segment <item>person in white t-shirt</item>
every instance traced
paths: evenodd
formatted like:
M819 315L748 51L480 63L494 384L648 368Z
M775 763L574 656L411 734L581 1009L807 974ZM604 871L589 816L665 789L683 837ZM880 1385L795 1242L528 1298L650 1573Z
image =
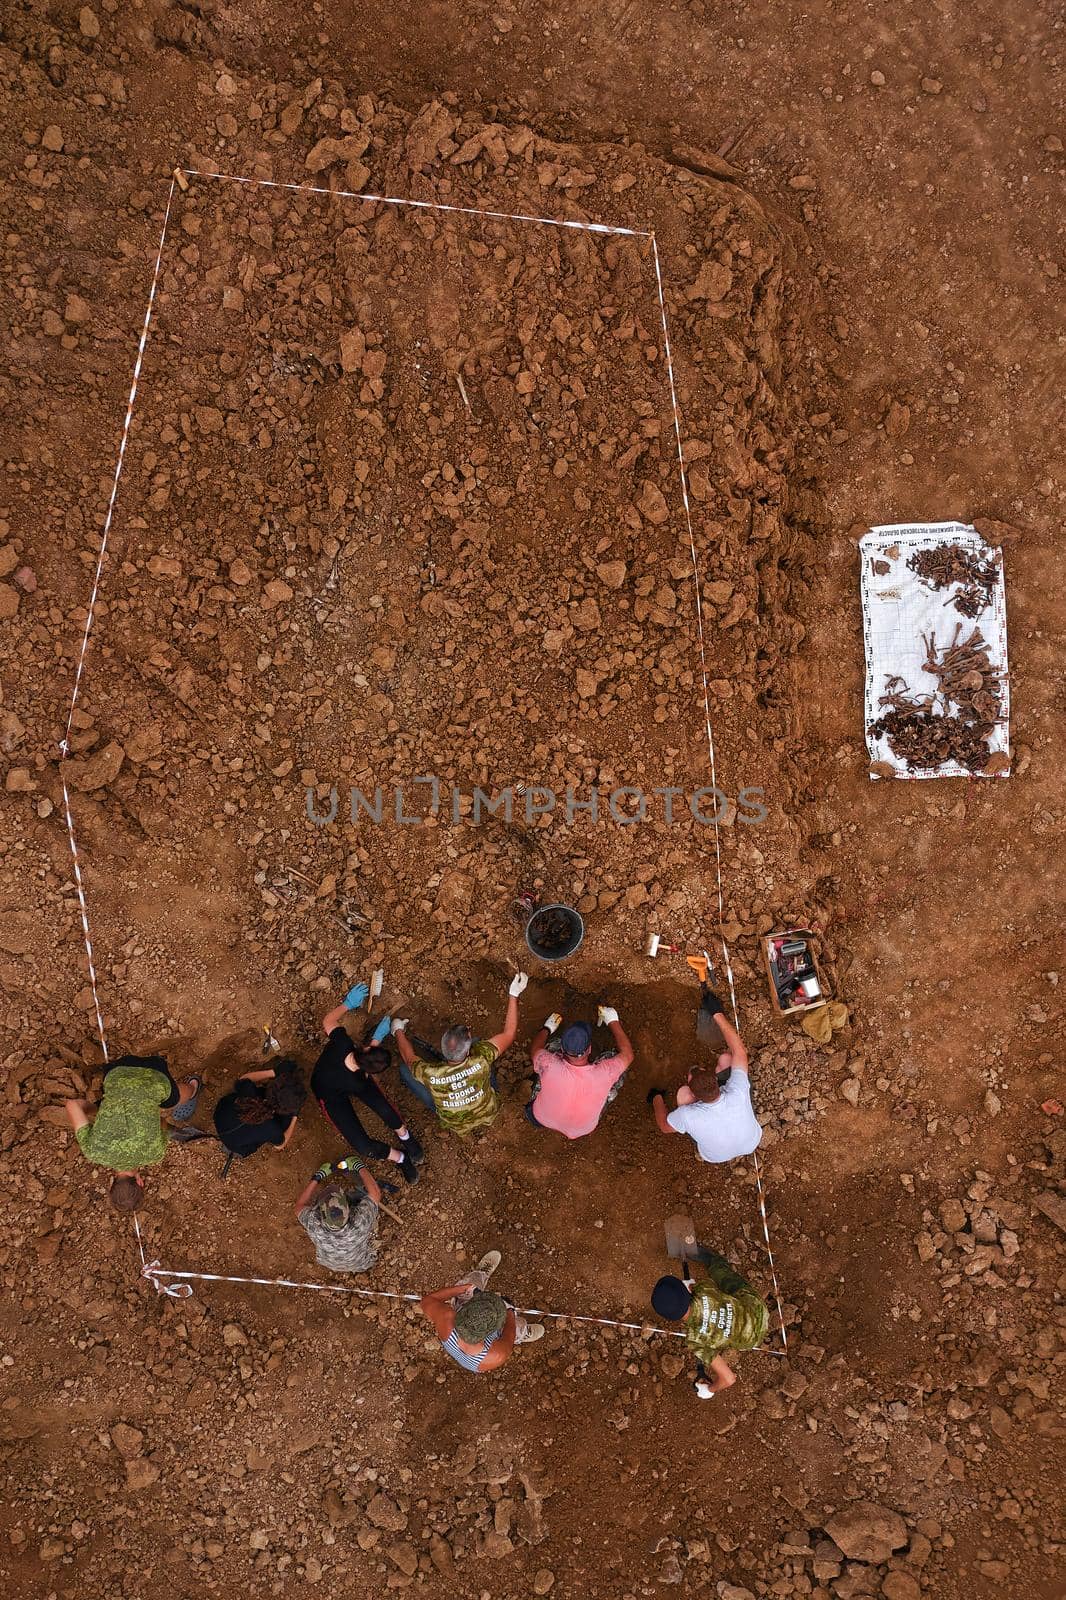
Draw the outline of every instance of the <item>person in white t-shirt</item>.
M723 1163L752 1153L762 1141L762 1130L752 1107L747 1051L741 1038L727 1018L720 998L708 989L704 995L701 1008L711 1015L727 1048L718 1057L717 1068L696 1067L677 1091L675 1111L667 1112L664 1090L654 1087L647 1096L661 1133L685 1133L695 1141L700 1159L712 1163ZM730 1069L727 1081L721 1085L717 1074Z

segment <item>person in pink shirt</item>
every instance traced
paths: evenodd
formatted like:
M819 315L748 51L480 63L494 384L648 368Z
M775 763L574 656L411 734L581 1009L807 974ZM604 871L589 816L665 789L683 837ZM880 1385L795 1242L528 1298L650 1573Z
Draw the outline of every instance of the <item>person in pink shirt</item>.
M609 1054L591 1060L593 1028L585 1021L562 1026L563 1020L558 1012L549 1016L532 1041L531 1052L536 1081L532 1099L526 1107L526 1116L535 1126L560 1132L572 1140L591 1133L597 1126L604 1107L614 1096L634 1056L633 1048L620 1023L616 1009L600 1005L597 1020L609 1028L616 1046Z

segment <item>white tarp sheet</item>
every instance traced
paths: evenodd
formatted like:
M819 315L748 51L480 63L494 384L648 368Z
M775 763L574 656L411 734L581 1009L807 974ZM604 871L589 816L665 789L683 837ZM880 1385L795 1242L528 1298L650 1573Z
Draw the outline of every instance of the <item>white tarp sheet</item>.
M973 777L968 768L954 762L912 771L892 753L886 738L874 738L869 729L888 708L878 705L890 675L902 678L913 695L933 694L938 686L934 677L923 669L926 653L922 635L934 634L939 648L950 644L956 623L962 622L964 638L977 625L986 643L990 662L1001 673L1003 718L989 738L990 754L1009 751L1009 690L1004 572L1002 564L988 604L976 619L963 618L950 602L957 589L934 590L908 569L908 561L916 552L950 542L971 549L981 561L1000 556L971 526L955 522L876 526L860 540L862 611L866 660L865 715L866 740L871 760L888 764L899 778ZM888 571L876 572L874 562L887 563Z

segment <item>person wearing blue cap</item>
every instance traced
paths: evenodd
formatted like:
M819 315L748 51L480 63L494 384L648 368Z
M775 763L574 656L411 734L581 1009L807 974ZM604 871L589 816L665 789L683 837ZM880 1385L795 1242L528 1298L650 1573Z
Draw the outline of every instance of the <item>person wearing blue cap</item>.
M551 1013L531 1043L532 1064L536 1079L533 1095L526 1109L526 1116L534 1126L558 1132L573 1140L594 1132L606 1104L615 1097L635 1052L619 1020L618 1012L610 1006L599 1006L597 1022L610 1028L614 1049L592 1058L593 1027L583 1020L564 1025L560 1013Z

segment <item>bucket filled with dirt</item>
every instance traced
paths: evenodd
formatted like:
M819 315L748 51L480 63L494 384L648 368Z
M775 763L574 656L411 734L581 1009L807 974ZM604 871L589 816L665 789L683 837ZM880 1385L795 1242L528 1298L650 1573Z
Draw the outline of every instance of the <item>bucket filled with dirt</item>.
M584 919L574 910L559 903L539 908L530 918L525 929L526 941L532 953L541 960L552 962L561 960L573 954L579 947L584 937Z

